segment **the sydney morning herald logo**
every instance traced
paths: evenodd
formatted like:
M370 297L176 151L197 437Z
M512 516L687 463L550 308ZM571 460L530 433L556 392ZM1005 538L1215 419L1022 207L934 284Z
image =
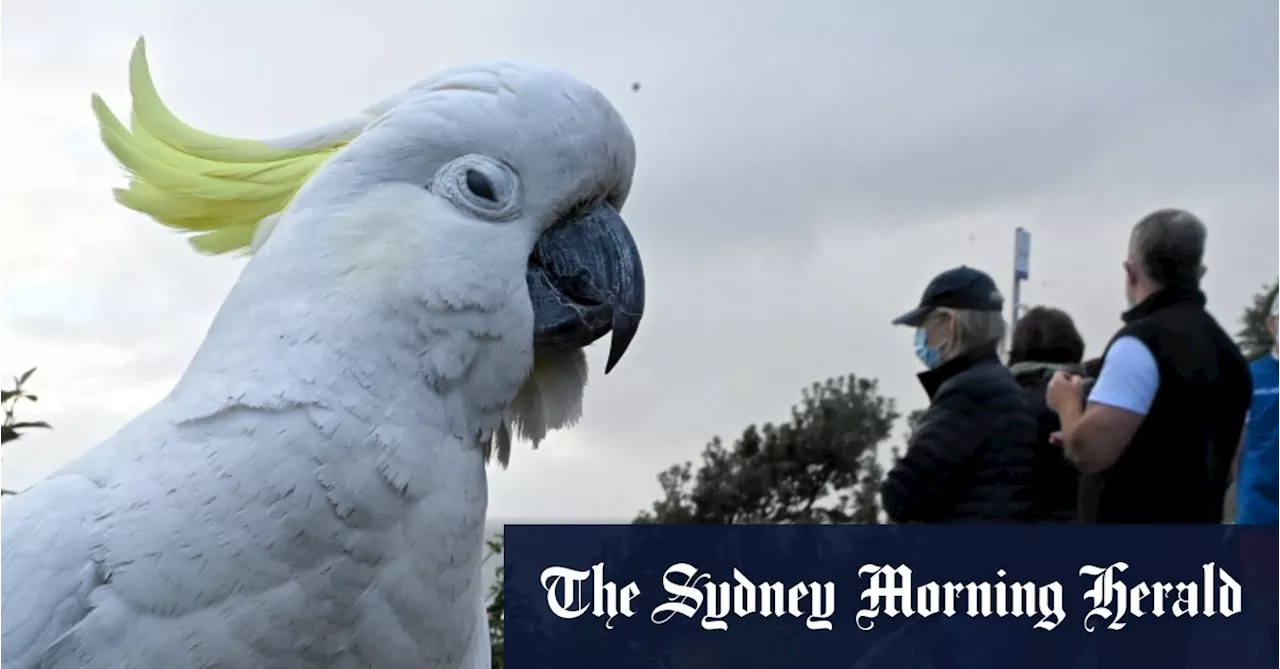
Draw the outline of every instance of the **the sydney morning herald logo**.
M1011 581L1005 569L996 569L991 580L976 582L920 582L909 566L865 564L856 571L862 584L852 622L861 630L872 630L879 615L895 617L967 616L975 618L1006 617L1027 618L1035 629L1054 630L1067 619L1062 582ZM648 621L659 626L680 618L695 620L705 630L727 631L733 618L759 617L802 621L809 630L832 631L836 622L837 587L832 581L785 582L754 580L735 567L726 581L683 561L666 568L660 585L667 598L648 613ZM1204 564L1194 579L1180 582L1125 581L1129 565L1120 561L1106 566L1082 565L1075 576L1085 580L1087 588L1082 598L1087 608L1080 621L1086 631L1123 629L1132 619L1148 617L1233 616L1241 611L1241 587L1237 580L1214 562ZM620 584L607 578L603 561L583 570L557 565L542 570L540 579L550 611L562 620L588 616L598 618L609 629L638 615L635 602L642 590L635 581Z

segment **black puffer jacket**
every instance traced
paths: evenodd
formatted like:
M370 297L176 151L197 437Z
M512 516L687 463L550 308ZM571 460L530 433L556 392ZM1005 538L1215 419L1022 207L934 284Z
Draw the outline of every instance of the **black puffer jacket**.
M992 348L961 356L918 376L932 402L915 430L907 451L886 477L881 489L883 506L889 517L897 523L1029 522L1035 519L1033 500L1033 463L1037 424L1023 392Z
M1065 456L1061 446L1051 443L1049 435L1061 429L1058 415L1047 406L1045 395L1048 383L1057 370L1083 376L1083 366L1025 361L1013 365L1009 368L1025 395L1038 424L1035 445L1033 504L1035 519L1040 522L1074 522L1077 518L1077 499L1080 482L1078 470Z

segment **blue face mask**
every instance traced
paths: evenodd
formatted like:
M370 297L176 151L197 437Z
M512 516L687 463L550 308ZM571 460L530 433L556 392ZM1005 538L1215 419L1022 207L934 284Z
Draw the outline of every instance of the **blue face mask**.
M931 347L927 345L927 331L923 328L918 328L916 333L915 342L915 353L919 360L930 370L937 368L941 362L941 355L938 349Z

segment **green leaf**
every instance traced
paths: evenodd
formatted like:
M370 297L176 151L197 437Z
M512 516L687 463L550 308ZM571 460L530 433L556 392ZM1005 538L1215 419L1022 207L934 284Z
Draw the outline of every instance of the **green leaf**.
M19 395L19 391L15 390L2 390L2 396L0 396L0 401L8 402L10 399Z
M21 435L9 425L0 426L0 443L3 443L19 439Z
M36 369L37 368L33 367L22 374L18 381L18 385L25 383L29 379Z
M37 402L38 400L38 396L31 394L26 394L22 396L26 399L31 402Z
M52 429L50 425L43 421L34 421L32 422L17 422L8 427L12 429L24 428L41 428Z

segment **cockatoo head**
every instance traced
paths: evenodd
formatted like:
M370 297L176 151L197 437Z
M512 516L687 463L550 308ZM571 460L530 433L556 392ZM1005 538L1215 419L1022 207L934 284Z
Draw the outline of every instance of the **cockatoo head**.
M484 63L446 70L350 118L313 131L273 141L237 140L210 135L183 124L161 103L148 71L143 40L139 40L131 63L132 125L127 129L96 95L93 102L106 145L133 176L129 188L115 191L120 203L192 236L191 242L201 253L271 253L305 238L336 235L354 245L388 238L464 261L460 266L524 276L533 312L534 367L511 407L510 424L536 444L548 430L573 423L578 417L586 374L581 348L613 332L606 373L619 361L636 333L644 307L644 277L637 246L619 214L630 190L635 158L634 142L622 118L599 91L556 69L513 63ZM390 238L381 229L362 230L342 213L372 197L393 200L398 211L422 214L373 219L367 225L399 225ZM505 427L495 435L500 460L506 463L511 438Z

